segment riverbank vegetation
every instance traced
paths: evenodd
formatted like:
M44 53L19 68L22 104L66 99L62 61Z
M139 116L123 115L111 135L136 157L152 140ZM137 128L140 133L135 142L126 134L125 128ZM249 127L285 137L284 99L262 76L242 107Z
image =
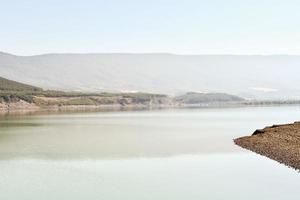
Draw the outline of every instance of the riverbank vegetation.
M16 108L21 109L26 109L30 106L40 107L44 108L46 107L79 106L116 106L123 107L127 106L157 107L192 107L215 106L248 106L282 104L300 104L300 101L295 100L285 101L249 101L237 96L224 93L201 93L191 92L178 96L172 97L167 95L138 92L134 93L109 93L105 92L99 93L95 93L71 92L67 91L45 90L41 88L21 83L3 78L0 77L0 110L7 110ZM19 104L16 106L13 104Z

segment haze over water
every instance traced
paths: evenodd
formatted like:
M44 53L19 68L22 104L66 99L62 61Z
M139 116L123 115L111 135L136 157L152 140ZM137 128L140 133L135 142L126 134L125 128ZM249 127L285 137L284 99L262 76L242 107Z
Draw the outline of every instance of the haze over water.
M8 116L0 118L0 199L117 199L162 199L252 199L298 199L298 191L300 184L300 178L296 171L269 159L244 150L234 145L232 140L237 137L251 134L255 129L274 124L295 122L300 119L300 106L283 106L281 107L262 107L187 109L144 111L104 112L42 115L20 116Z

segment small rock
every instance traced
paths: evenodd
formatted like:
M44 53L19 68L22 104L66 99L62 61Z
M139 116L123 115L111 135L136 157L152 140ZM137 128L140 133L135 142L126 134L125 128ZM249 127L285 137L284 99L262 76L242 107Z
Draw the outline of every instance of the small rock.
M264 134L262 133L266 132L262 129L257 129L257 131L256 129L252 135Z

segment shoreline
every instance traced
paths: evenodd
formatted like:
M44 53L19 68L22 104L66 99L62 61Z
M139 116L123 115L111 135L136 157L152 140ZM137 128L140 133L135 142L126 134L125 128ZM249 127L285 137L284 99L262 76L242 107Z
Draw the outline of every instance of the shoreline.
M98 93L89 93L66 91L45 90L41 88L25 84L4 78L0 77L0 115L11 113L17 113L39 112L43 111L50 112L77 111L127 110L134 110L145 109L149 110L153 109L180 108L216 108L239 107L271 106L300 105L300 99L280 100L267 100L247 99L231 94L217 92L213 93L187 92L178 96L170 96L166 94L160 94L141 92L132 92L110 93L106 92Z
M246 149L256 153L267 157L278 162L286 165L300 171L300 122L296 122L289 124L275 125L256 130L251 136L246 136L234 139L234 143L239 146Z
M300 103L271 103L267 104L244 102L232 102L228 103L217 103L195 104L170 104L166 105L162 104L154 105L134 104L124 105L117 104L105 105L63 105L39 106L32 104L23 107L21 106L9 106L3 109L0 105L0 116L11 115L28 115L36 113L46 114L59 113L65 113L72 112L70 113L85 112L104 112L111 111L109 112L120 111L130 111L149 110L172 109L190 109L213 108L224 108L255 107L292 106L300 106Z

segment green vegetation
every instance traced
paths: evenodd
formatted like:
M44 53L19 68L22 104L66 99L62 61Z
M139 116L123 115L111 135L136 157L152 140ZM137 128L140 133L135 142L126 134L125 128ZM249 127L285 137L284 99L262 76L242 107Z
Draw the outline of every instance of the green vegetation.
M33 101L33 96L38 93L41 93L43 90L40 88L33 86L25 84L10 80L0 77L0 103L5 102L14 102L19 100L20 99L24 100L24 101L32 103Z
M284 104L300 104L300 100L280 101L248 101L237 96L221 93L200 93L190 92L183 95L172 98L162 94L138 93L93 93L71 92L48 90L44 90L40 88L33 86L16 82L0 77L0 103L13 103L22 100L29 103L33 103L38 106L42 107L53 106L86 105L121 105L119 106L136 105L150 106L153 105L167 105L171 106L186 105L204 105L212 103L235 103L238 105L261 105Z
M169 98L165 95L158 94L140 93L90 93L72 92L68 92L49 90L44 90L40 88L20 83L3 78L0 77L0 103L7 103L16 102L20 100L23 100L29 103L34 103L39 106L60 105L58 106L67 105L105 105L118 104L122 105L135 104L151 104L152 100L164 98ZM41 98L43 97L48 97L45 99Z
M33 102L33 98L34 96L37 92L15 91L1 91L0 89L0 103L7 102L15 102L21 99L27 102L31 103Z
M25 84L14 81L13 81L0 77L0 91L33 91L37 92L38 91L42 91L42 89L37 87L32 86Z

